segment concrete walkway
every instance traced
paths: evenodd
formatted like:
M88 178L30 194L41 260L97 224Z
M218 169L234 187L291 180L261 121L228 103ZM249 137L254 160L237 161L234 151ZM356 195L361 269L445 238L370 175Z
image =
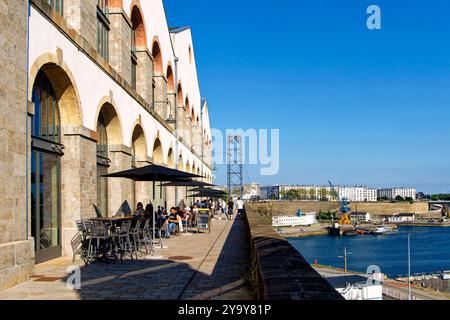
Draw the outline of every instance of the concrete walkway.
M0 292L0 300L14 299L19 300L27 299L50 300L102 300L106 299L139 300L143 299L154 300L203 300L252 299L247 286L249 259L249 249L244 222L240 220L229 221L217 220L212 223L212 234L205 233L177 236L165 241L166 249L157 249L155 257L145 256L136 261L94 264L87 267L79 260L74 265L81 267L81 291L67 288L66 281L68 275L67 268L73 266L70 258L61 258L36 266L34 275L31 280L13 288Z

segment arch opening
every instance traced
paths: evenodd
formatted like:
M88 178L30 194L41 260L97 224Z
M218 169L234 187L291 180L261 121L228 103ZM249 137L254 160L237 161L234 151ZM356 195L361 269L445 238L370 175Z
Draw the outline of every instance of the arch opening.
M157 74L162 74L163 72L162 59L162 55L160 47L157 41L154 41L152 47L152 53L154 68L154 73Z
M174 81L174 77L172 69L173 68L169 65L167 68L166 76L167 78L167 92L170 93L174 93L175 88L173 87L175 86Z
M140 8L136 5L132 8L131 14L132 30L132 42L133 50L135 51L137 46L138 47L147 47L147 42L145 26L142 13L141 12Z
M160 138L156 138L153 148L153 161L154 163L159 165L163 164L163 150L162 145L159 139Z

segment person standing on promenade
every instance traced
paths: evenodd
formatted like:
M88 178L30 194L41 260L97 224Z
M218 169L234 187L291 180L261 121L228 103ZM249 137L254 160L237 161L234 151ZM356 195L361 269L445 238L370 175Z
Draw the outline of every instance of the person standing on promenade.
M227 210L229 217L230 215L230 219L231 221L234 211L234 203L232 199L230 198L227 204Z
M236 203L238 211L238 218L243 218L244 210L244 202L240 199L242 198L238 198L237 202Z

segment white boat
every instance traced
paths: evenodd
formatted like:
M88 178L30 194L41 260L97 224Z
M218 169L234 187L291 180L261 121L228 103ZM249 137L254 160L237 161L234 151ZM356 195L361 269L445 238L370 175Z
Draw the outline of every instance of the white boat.
M379 235L387 233L389 230L389 228L388 227L384 225L379 225L381 226L377 226L372 232L372 234L377 235Z

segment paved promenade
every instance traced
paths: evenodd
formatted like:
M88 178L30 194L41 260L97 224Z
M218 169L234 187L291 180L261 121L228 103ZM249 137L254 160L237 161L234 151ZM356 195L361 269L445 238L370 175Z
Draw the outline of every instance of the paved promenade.
M87 267L79 260L74 264L81 267L81 290L72 290L68 288L65 281L68 275L67 268L72 265L71 258L62 258L36 266L33 278L27 282L10 289L0 292L0 299L31 300L106 300L110 299L137 300L145 299L154 300L205 300L212 299L216 300L237 299L246 300L251 299L248 284L249 249L244 222L240 220L229 221L217 220L212 223L212 234L207 233L177 236L167 240L163 243L169 248L156 250L155 257L143 256L137 261L128 261L105 264L94 264Z

